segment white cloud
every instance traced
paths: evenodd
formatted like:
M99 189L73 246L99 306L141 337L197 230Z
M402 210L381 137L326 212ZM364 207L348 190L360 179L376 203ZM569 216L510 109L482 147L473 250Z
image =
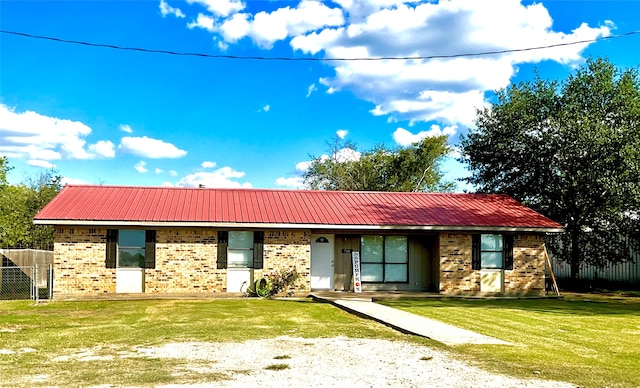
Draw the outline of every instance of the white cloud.
M294 37L290 42L292 48L312 55L324 51L326 57L335 58L444 55L531 47L608 36L613 25L607 23L595 28L583 24L569 33L552 31L552 18L541 3L525 6L516 0L488 2L452 0L435 3L414 4L397 1L383 3L341 2L349 16L346 27L328 28ZM544 60L551 60L566 64L581 60L581 52L590 44L579 45L490 56L431 60L381 61L345 61L334 64L335 76L319 80L332 91L351 90L358 96L375 104L374 114L393 115L401 119L426 121L435 120L445 123L471 125L475 114L475 108L485 105L484 92L507 86L520 63L537 63Z
M442 128L439 125L433 124L428 131L421 131L415 134L405 129L400 127L396 129L393 134L393 138L396 143L402 146L407 146L419 142L425 138L430 137L443 136L441 135L449 136L455 134L457 129L455 125Z
M178 176L178 172L174 170L171 170L167 173L171 176Z
M237 181L237 179L244 177L246 173L233 170L231 167L223 167L211 172L198 172L185 176L176 183L176 186L181 187L198 187L199 185L203 185L208 188L248 188L252 187L252 183L246 182L242 183Z
M243 13L237 13L227 18L220 18L220 26L219 31L227 43L233 43L245 37L249 37L259 46L265 48L271 48L275 42L330 26L341 26L344 22L344 16L340 8L332 8L319 1L311 0L303 0L294 8L288 6L279 8L271 12L262 11L255 14ZM219 16L225 16L218 13Z
M92 184L89 182L81 179L68 177L62 177L61 182L62 185L83 185Z
M216 31L215 20L213 17L199 13L195 21L189 22L186 26L190 29L197 28L201 28L206 30L212 32Z
M615 26L608 20L593 28L586 23L578 24L571 31L554 29L553 18L542 3L523 5L520 0L482 1L456 0L419 2L395 0L337 0L331 3L309 0L302 0L294 7L288 4L272 3L269 11L250 13L241 2L209 0L188 0L204 5L210 13L194 24L207 29L228 45L247 37L261 48L270 49L276 41L288 43L293 51L325 58L388 57L423 57L527 48L594 39L610 35ZM330 94L345 90L373 104L372 114L388 116L389 123L401 120L420 121L433 121L449 125L472 126L476 109L486 105L485 92L507 87L520 65L552 61L571 66L582 61L582 52L592 43L583 43L552 48L473 57L428 59L364 61L326 61L336 74L318 80ZM307 90L307 97L315 90L315 84Z
M355 161L359 160L361 156L361 153L350 148L343 148L337 152L334 156L336 160L336 161L340 162ZM322 155L325 156L327 155Z
M157 174L161 174L163 171L163 170L159 168L155 168L154 172Z
M234 43L246 36L250 33L251 29L251 25L248 19L248 15L243 13L239 13L234 15L230 18L225 21L220 27L220 32L225 41L230 43Z
M311 163L311 161L301 161L303 162L298 162L295 167L297 172L303 172L307 171Z
M258 111L261 112L269 112L270 108L270 106L271 105L267 104L266 105L259 109Z
M118 148L120 151L147 158L177 158L187 155L186 151L179 149L174 145L157 139L149 138L146 136L141 137L123 137Z
M275 184L279 186L283 186L289 188L299 189L303 189L307 188L304 182L302 177L292 177L288 178L282 177L280 177L276 179Z
M179 18L185 18L185 15L180 9L172 7L165 1L164 0L160 0L159 8L161 13L164 18L168 15L173 15Z
M306 97L308 98L314 92L318 90L316 85L317 84L313 83L308 87L308 89Z
M336 135L341 139L343 139L347 136L348 132L349 131L345 130L341 129L341 130L336 131Z
M128 125L127 124L123 124L119 126L119 128L120 130L126 133L133 133L133 132L132 128Z
M190 4L199 4L205 6L207 10L217 16L224 17L242 10L245 8L245 4L241 1L235 0L186 0Z
M42 115L36 112L30 111L20 113L0 103L0 131L2 135L2 142L0 146L0 154L17 158L25 158L33 160L80 159L91 159L101 155L96 148L86 148L86 138L91 132L91 128L81 122Z
M114 144L110 141L98 141L98 142L89 146L89 150L93 152L97 155L107 158L111 158L115 156L115 148Z
M140 173L145 173L148 171L146 167L146 163L147 162L141 161L135 165L134 168Z
M39 167L47 169L52 169L56 167L56 165L46 160L29 160L28 159L27 164L32 166Z
M204 168L211 168L215 167L216 163L214 162L209 161L205 161L201 163L201 167Z

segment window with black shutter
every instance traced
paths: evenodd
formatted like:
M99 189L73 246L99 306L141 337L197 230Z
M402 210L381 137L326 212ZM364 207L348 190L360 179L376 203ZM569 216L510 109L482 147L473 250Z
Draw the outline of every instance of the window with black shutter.
M476 234L472 236L472 267L474 270L487 269L500 269L513 270L513 236L500 234Z
M217 269L234 268L244 268L263 269L263 256L264 232L260 231L250 232L252 231L220 231L218 234L218 254Z
M105 264L106 268L144 268L151 269L155 268L155 254L156 234L156 230L147 230L107 229L106 253Z
M145 237L145 269L155 269L155 254L156 234L156 230L146 230Z
M105 264L106 268L116 268L117 256L118 229L108 229L106 237L106 253Z
M264 232L260 231L256 231L254 234L253 257L253 269L262 269L264 260L263 259Z
M227 258L228 236L228 231L219 231L218 234L217 257L217 269L227 269Z

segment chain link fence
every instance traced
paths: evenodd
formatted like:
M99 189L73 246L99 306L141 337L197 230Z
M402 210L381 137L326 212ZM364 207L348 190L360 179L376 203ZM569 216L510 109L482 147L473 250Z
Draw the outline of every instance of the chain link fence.
M1 249L0 254L2 257L0 264L0 300L32 299L37 301L41 299L49 299L52 297L53 273L51 261L53 257L53 252L48 251L28 250L11 250Z

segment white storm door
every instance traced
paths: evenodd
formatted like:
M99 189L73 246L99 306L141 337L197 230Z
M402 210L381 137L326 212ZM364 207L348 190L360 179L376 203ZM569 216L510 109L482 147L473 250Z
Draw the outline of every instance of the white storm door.
M311 290L333 290L334 262L334 253L335 235L331 234L311 234Z

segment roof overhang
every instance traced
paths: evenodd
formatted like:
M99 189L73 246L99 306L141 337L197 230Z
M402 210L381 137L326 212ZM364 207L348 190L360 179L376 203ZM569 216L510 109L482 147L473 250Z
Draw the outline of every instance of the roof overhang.
M470 225L466 226L430 225L382 225L308 224L270 223L232 223L210 222L188 222L138 221L82 220L53 220L35 219L33 224L40 225L67 226L122 227L160 227L167 228L171 227L186 228L207 228L260 229L311 229L334 230L361 230L365 231L390 230L433 231L481 231L518 232L557 233L565 232L563 228L516 226L476 226Z

